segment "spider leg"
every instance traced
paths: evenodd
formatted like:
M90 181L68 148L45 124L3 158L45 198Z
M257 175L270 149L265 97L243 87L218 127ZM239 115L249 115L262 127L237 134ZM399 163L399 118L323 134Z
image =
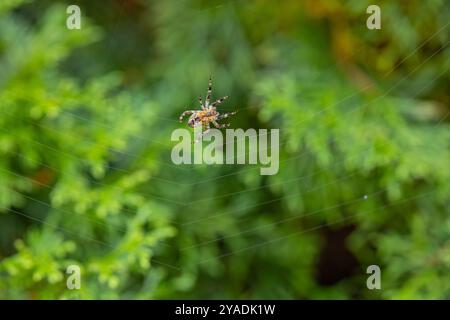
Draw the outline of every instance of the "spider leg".
M202 97L200 95L198 98L199 103L202 108L204 108L203 103Z
M212 90L212 82L211 75L209 79L209 80L207 96L206 95L205 107L208 107L210 102Z
M180 114L179 121L182 122L184 117L188 115L190 115L196 112L195 110L188 110L184 111L181 115Z
M220 124L215 121L212 121L214 126L218 129L226 128L230 126L229 122L228 124Z
M228 118L228 117L236 114L238 112L236 111L233 112L221 114L217 117L217 120L222 120L220 119Z
M211 104L211 107L215 107L215 106L220 104L229 97L227 96L224 97L217 100Z

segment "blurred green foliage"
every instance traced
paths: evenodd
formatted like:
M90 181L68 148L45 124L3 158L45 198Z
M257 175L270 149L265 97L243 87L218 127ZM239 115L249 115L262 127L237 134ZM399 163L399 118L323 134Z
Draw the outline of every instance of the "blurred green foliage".
M450 134L448 121L449 103L449 4L444 1L381 1L382 30L366 29L366 9L371 1L211 1L189 0L155 1L81 1L82 30L68 30L65 26L67 2L7 0L0 5L0 298L12 299L165 298L401 298L450 298ZM215 97L231 94L223 110L240 110L232 125L241 128L281 128L280 172L273 176L260 176L258 166L228 165L172 165L170 131L181 126L176 119L183 110L197 105L196 97L204 93L209 75L213 75ZM375 263L382 269L382 291L366 289L366 268ZM82 267L81 290L67 290L65 269L72 264Z

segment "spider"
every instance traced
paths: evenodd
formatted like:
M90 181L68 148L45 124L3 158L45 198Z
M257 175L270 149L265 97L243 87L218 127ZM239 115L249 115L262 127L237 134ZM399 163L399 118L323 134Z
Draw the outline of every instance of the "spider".
M237 113L233 112L220 114L216 109L216 106L220 105L222 102L228 98L228 96L218 99L214 102L210 104L211 95L212 91L212 80L210 76L208 90L204 105L201 95L198 99L202 109L194 110L187 110L182 113L179 118L180 124L185 116L190 115L188 121L188 125L193 128L202 125L202 132L195 141L195 143L199 142L200 138L204 135L210 131L210 124L212 123L216 129L220 129L225 128L230 126L230 124L220 124L216 121L227 118Z

